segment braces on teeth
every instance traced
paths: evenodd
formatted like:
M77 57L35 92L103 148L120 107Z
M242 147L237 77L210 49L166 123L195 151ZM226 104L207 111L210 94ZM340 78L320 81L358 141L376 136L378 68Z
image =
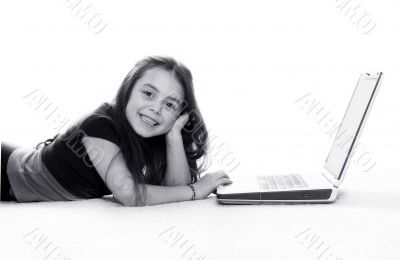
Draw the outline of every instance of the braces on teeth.
M146 117L142 115L141 118L146 122L152 125L156 125L156 123L155 123Z

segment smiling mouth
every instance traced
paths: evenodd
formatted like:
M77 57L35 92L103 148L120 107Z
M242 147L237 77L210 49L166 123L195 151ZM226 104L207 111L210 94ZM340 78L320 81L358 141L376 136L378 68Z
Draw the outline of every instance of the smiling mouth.
M142 121L146 124L150 126L155 126L159 125L159 123L152 119L144 115L140 114L139 115Z

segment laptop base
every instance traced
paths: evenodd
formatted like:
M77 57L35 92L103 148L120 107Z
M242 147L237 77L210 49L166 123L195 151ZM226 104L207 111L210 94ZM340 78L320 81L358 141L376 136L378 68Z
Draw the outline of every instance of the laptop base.
M338 189L334 188L330 189L301 190L267 192L243 193L217 194L217 199L219 203L224 204L287 204L310 203L330 203L335 201L337 195Z

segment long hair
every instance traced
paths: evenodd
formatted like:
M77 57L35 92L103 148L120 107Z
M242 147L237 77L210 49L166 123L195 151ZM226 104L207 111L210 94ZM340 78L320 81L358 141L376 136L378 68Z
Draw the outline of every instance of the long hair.
M155 56L148 57L136 63L133 69L127 74L111 104L112 110L112 118L116 126L117 132L121 140L120 151L131 174L134 185L134 190L132 194L136 195L136 205L142 205L146 198L145 184L161 185L165 175L167 163L165 134L149 138L144 138L138 135L131 126L126 116L126 108L131 95L132 90L136 83L144 74L147 70L157 67L172 73L182 86L184 90L184 108L180 114L189 113L189 123L182 130L182 137L184 148L190 171L192 183L197 182L202 172L206 170L206 154L208 137L208 133L204 122L196 101L194 93L192 75L189 69L182 64L170 57L164 57ZM201 164L198 159L203 159Z

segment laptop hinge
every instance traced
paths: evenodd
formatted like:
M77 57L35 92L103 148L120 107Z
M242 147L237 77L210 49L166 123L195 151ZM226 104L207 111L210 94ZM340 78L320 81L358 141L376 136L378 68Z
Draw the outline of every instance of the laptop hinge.
M340 184L340 181L335 178L334 177L328 170L324 167L322 171L322 174L328 182L329 182L336 188L338 188Z

